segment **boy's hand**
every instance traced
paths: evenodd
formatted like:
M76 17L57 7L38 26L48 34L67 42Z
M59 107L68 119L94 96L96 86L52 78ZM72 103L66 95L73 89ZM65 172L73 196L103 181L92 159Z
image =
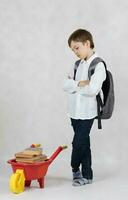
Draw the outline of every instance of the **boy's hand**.
M83 81L79 81L78 86L79 87L83 87L87 85L89 85L89 80L81 80Z
M69 75L68 74L68 79L72 79L73 78Z

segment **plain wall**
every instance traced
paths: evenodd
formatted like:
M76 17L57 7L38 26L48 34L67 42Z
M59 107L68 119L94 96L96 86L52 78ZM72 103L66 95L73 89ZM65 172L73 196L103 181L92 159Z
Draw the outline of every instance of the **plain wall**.
M95 122L91 135L92 143L93 163L102 170L102 165L120 172L127 168L128 164L128 159L127 155L128 147L128 124L127 120L128 98L127 91L128 79L127 71L128 59L127 54L128 30L127 25L128 11L128 2L124 0L72 0L68 1L56 0L0 0L0 149L1 157L0 155L1 170L7 171L9 167L6 163L7 160L13 157L16 152L24 149L33 143L41 143L45 153L49 155L61 144L67 144L69 148L57 159L58 165L62 162L64 163L63 168L70 166L70 161L71 145L73 133L67 113L67 95L63 90L63 81L71 67L77 58L73 54L68 47L67 40L70 34L75 30L79 28L84 28L88 30L93 34L96 50L106 61L108 68L112 71L114 78L116 102L113 116L111 120L104 121L102 131L97 130L97 122Z

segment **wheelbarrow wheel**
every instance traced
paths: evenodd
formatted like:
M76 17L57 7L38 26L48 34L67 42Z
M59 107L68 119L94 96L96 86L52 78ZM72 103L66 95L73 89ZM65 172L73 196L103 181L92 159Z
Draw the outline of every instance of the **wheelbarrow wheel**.
M17 194L23 192L24 191L25 179L25 178L23 170L16 170L16 172L15 173L11 175L9 184L10 188L10 191Z

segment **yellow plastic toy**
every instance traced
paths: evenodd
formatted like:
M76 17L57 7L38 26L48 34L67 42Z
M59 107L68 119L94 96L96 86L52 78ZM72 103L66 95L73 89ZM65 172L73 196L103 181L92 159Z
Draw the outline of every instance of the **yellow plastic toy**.
M36 144L32 144L30 147L36 148L41 146L42 145L38 143Z
M24 191L25 179L24 173L22 169L17 169L16 172L11 175L9 184L10 188L10 191L14 193L18 194Z

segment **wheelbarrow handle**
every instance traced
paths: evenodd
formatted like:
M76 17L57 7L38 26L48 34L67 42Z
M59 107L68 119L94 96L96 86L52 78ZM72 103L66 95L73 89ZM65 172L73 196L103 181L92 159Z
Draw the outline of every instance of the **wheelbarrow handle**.
M63 146L59 146L55 152L53 153L49 159L52 163L53 161L58 155L61 151L67 148L67 146L65 145Z

